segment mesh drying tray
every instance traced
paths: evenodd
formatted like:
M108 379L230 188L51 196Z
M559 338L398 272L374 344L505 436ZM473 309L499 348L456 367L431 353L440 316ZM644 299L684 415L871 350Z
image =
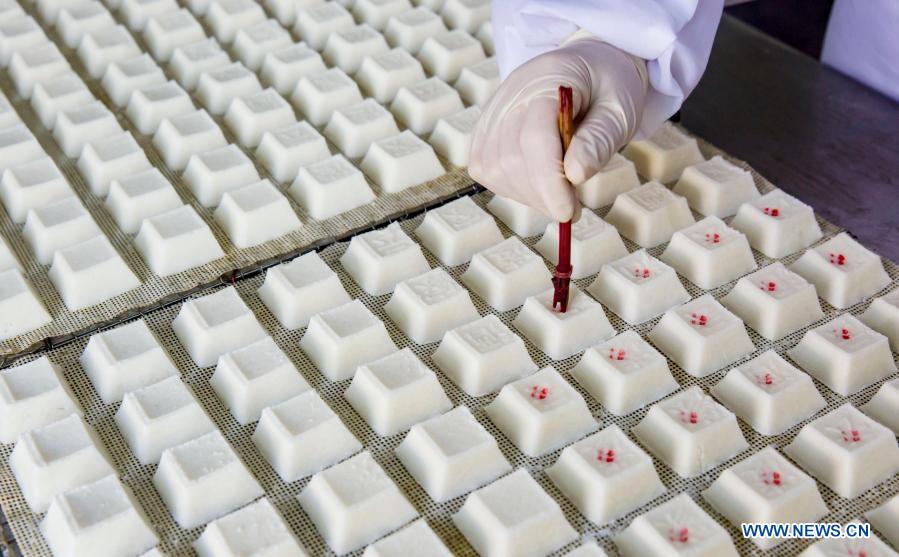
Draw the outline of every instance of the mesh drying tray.
M526 468L561 507L581 538L553 554L557 556L593 538L611 555L617 554L611 539L640 514L680 493L688 493L700 506L728 530L742 555L796 555L810 542L788 541L771 551L761 552L698 496L723 469L769 445L781 448L791 441L803 424L848 402L858 406L868 401L877 389L876 385L849 397L838 396L816 380L815 384L828 406L808 420L777 436L762 436L740 421L740 427L751 447L711 471L691 479L681 478L656 459L656 468L667 489L665 494L610 524L598 527L585 520L548 479L544 470L557 459L560 450L539 458L526 457L493 426L483 409L495 396L470 397L438 371L438 379L455 406L465 404L498 441L501 449L513 466ZM464 495L441 504L433 502L402 466L393 451L405 434L379 438L342 397L349 380L334 383L325 379L298 347L304 330L292 331L282 328L255 293L265 277L258 272L239 279L233 284L264 326L305 377L374 456L455 555L476 555L450 519L463 503ZM171 354L183 377L210 416L265 488L266 495L280 511L305 548L313 555L332 555L295 497L307 485L309 478L287 484L281 481L249 439L256 424L240 426L217 398L208 381L214 368L198 369L176 339L170 325L181 305L175 304L145 314L145 320ZM203 529L183 530L176 525L151 482L156 465L141 466L131 454L112 418L119 404L103 405L77 361L88 339L79 338L46 353L51 360L63 367L65 376L85 410L86 420L94 426L108 449L123 481L132 488L161 539L160 550L171 555L192 555L191 545ZM24 556L46 556L51 554L37 527L41 517L30 512L7 465L12 446L0 447L0 481L3 509ZM372 297L358 288L337 262L348 243L340 242L322 249L321 257L336 271L352 297L359 299L385 323L399 348L410 347L431 369L436 369L430 358L438 343L418 346L393 325L383 309L390 295ZM894 477L854 499L843 499L821 483L817 484L831 512L822 521L845 522L859 517L899 493L899 477ZM627 432L645 416L646 408L621 417L609 414L569 377L603 428L615 423ZM672 373L683 389L695 385L707 390L721 379L733 365L701 379L689 375L669 360ZM798 342L808 327L773 343L748 330L757 349L749 358L771 348L782 355ZM525 338L530 355L539 366L554 365L566 378L580 355L553 362ZM644 337L659 318L632 328L610 312L606 312L617 332L633 329ZM481 314L495 313L508 326L519 310L497 313L472 293L472 299ZM825 316L813 326L844 313L861 314L867 301L841 312L822 301ZM899 287L899 267L887 260L883 261L892 281L882 293ZM819 219L826 240L841 231L838 227ZM401 222L403 229L409 234L423 218L419 215ZM706 293L685 280L681 281L693 298ZM717 299L730 290L732 283L708 291ZM753 172L760 191L769 191L773 186ZM456 280L466 268L466 264L446 269ZM483 191L472 198L483 207L491 196ZM754 251L759 267L773 261ZM721 153L707 145L702 146L706 157ZM582 290L593 278L589 278L574 281ZM432 268L442 265L425 251ZM196 293L201 296L226 286L221 285ZM507 237L513 234L500 223L501 232ZM656 257L663 249L659 247L648 251ZM625 239L629 252L638 247ZM781 260L789 264L800 254ZM537 238L523 239L531 247ZM597 212L601 216L607 212L607 207Z
M356 232L401 216L470 188L472 183L464 168L455 167L442 157L438 157L447 173L435 180L392 194L385 193L366 176L367 181L377 198L369 204L322 221L314 220L292 197L286 196L303 223L301 230L252 248L237 249L212 217L214 209L201 206L190 192L180 173L167 169L152 142L152 136L139 133L125 114L125 109L117 107L109 98L99 81L90 77L73 49L66 47L53 27L43 23L33 2L21 1L22 8L40 24L47 35L59 48L93 95L115 114L121 127L132 134L151 162L170 181L185 203L192 205L210 228L225 252L225 257L168 277L157 276L151 271L133 246L132 237L119 229L101 199L92 193L76 167L76 160L65 156L49 130L45 129L27 100L18 95L7 71L0 71L0 88L47 153L66 177L100 228L142 283L138 288L86 309L74 312L67 309L47 275L47 268L36 261L21 237L22 225L15 225L4 210L0 210L0 232L24 266L26 278L31 282L53 318L49 324L0 343L0 363L4 357L37 350L160 305L181 299L186 293L213 284L223 277L256 269L262 264L293 256L306 249L327 245ZM221 117L213 116L229 143L237 145L253 160L261 177L269 180L283 191L291 184L276 181L254 155L253 150L241 147ZM131 34L144 52L148 51L140 32ZM111 11L112 17L122 24L121 12ZM196 107L202 107L193 92L188 91ZM331 153L341 153L337 147L328 140ZM161 64L168 79L173 79L167 65ZM238 59L227 47L223 46L234 59Z

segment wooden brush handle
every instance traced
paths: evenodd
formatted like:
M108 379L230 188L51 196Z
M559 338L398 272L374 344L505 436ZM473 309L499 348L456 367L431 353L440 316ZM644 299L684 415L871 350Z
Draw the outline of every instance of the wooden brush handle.
M559 103L558 126L563 148L563 155L567 150L572 140L574 132L573 119L573 95L572 88L564 86L560 86L558 91L559 95Z
M559 86L559 103L558 126L563 148L563 158L572 140L573 132L573 95L571 87ZM558 276L570 276L571 270L570 258L571 244L571 220L560 223L558 265L556 270ZM567 307L567 299L563 307ZM567 298L567 291L565 297Z
M568 220L559 224L559 242L558 261L553 276L554 291L553 296L553 308L557 308L560 312L565 313L568 307L570 279L573 271L570 260L571 252L571 233L572 221ZM570 87L560 86L558 90L559 96L558 126L563 149L563 158L572 140L573 134L573 93Z

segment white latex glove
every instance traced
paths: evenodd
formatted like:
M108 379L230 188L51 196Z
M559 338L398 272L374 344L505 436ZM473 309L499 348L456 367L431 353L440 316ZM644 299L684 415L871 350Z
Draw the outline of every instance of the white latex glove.
M536 57L517 68L501 85L485 107L474 133L469 170L472 178L497 194L531 206L557 221L563 222L577 216L580 207L573 185L583 183L601 169L612 156L631 139L638 129L648 87L644 61L592 37L573 39L556 49ZM558 129L558 86L572 86L576 133L563 161L561 140Z

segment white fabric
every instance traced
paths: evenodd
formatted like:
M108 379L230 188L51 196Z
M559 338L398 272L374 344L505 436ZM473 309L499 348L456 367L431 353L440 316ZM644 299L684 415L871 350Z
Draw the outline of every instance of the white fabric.
M531 58L557 47L579 29L584 29L600 39L632 55L646 60L650 86L636 138L649 136L679 108L698 82L705 69L725 0L498 0L493 3L493 26L498 62L503 79Z
M899 101L899 0L836 0L833 6L822 53L823 62L881 92L894 100Z

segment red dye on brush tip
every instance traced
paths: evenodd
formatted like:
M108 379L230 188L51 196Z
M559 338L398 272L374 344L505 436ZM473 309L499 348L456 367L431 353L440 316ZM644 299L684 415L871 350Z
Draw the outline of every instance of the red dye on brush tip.
M779 210L776 208L764 207L763 212L767 215L774 217L778 217L779 215Z
M712 243L716 243L714 244L720 243L720 235L717 233L707 233L705 236L707 242Z
M597 460L600 462L611 463L615 462L616 458L616 452L612 449L608 449L608 450L600 448L598 451Z
M852 443L859 442L862 440L859 430L855 429L847 430L841 430L842 437L844 442L848 443Z
M620 349L610 348L609 353L609 359L613 360L622 361L626 359L626 352L624 349Z
M842 266L846 264L846 258L844 254L840 253L838 254L832 253L828 255L831 263L835 265Z
M702 326L706 326L708 322L708 319L706 315L702 314L691 313L691 324L696 325Z
M672 542L682 543L685 544L689 542L689 529L686 527L678 529L671 529L669 533L669 540Z
M549 389L546 387L540 387L536 385L532 387L530 394L531 398L535 398L539 400L543 400L546 399L549 393Z

